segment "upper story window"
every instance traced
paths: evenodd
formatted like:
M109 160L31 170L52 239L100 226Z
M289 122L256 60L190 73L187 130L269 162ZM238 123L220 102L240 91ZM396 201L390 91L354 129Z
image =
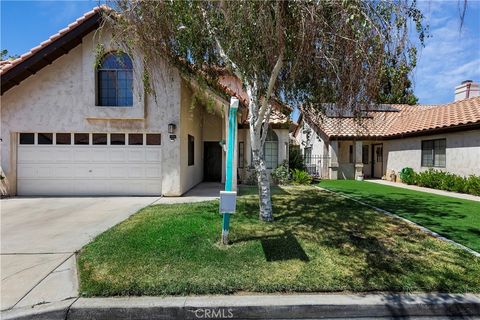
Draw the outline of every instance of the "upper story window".
M98 95L98 106L133 106L133 81L132 62L130 58L127 54L120 52L113 52L105 55L102 60L97 70L97 77L98 85L97 89Z

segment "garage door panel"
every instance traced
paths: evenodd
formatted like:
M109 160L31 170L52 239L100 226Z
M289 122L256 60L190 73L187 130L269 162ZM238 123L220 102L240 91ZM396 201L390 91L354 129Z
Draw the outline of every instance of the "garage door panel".
M161 157L160 156L160 150L157 148L153 148L151 149L147 148L145 154L145 161L150 162L160 162Z
M84 147L85 148L74 148L73 153L73 162L77 163L82 162L90 162L92 157L92 150L93 149Z
M73 159L73 150L71 150L67 148L57 148L59 149L53 151L54 153L54 157L52 157L52 160L55 160L55 162L60 163L71 163Z
M109 161L109 154L108 150L101 148L103 149L93 149L92 152L91 162L97 162L104 163Z
M57 145L49 146L35 145L19 146L17 156L17 194L22 195L161 195L161 160L159 147L145 146L91 146Z
M125 162L127 159L126 154L126 150L122 149L117 149L115 148L110 150L110 161L115 162Z
M154 166L150 165L145 168L146 172L146 177L151 178L161 178L161 171L159 167L158 166Z

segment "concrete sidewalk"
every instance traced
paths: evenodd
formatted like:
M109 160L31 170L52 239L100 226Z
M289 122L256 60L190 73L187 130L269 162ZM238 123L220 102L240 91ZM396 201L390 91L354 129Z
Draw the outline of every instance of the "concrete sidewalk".
M368 182L376 183L378 184L396 187L417 191L430 193L440 195L452 197L460 199L476 201L480 201L480 197L472 195L446 191L429 188L421 187L413 185L408 185L403 183L399 183L383 180L365 180Z
M462 295L452 294L389 294L348 294L272 295L226 296L162 297L93 298L83 298L38 306L34 308L12 310L2 314L2 319L67 319L71 320L86 319L202 319L208 318L223 319L329 319L376 318L406 318L413 319L422 317L435 318L453 318L472 319L480 316L480 296L471 294Z

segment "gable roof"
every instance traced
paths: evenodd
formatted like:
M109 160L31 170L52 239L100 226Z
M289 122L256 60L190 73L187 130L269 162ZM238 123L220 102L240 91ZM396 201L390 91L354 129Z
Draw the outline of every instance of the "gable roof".
M446 129L459 129L470 128L480 126L480 97L471 98L443 105L391 105L392 109L388 110L382 109L379 111L368 111L359 118L340 116L331 116L306 109L301 109L304 114L305 121L318 132L320 132L330 138L366 138L374 139L393 138L408 135L419 135Z
M26 53L22 54L19 58L9 61L0 61L1 94L3 94L11 88L48 65L80 44L83 37L99 27L101 20L102 11L108 8L107 6L99 6L88 12L66 27Z

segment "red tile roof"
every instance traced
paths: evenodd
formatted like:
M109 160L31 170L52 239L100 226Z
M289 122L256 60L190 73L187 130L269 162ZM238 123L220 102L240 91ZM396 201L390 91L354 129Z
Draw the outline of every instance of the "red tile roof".
M363 138L385 138L398 136L408 134L420 133L433 130L467 125L480 124L480 97L476 97L442 105L390 105L399 111L371 111L367 112L366 116L360 118L346 117L329 117L324 114L307 110L302 110L308 124L325 135L332 138L362 137Z
M74 22L70 24L65 28L61 30L39 45L33 48L29 51L23 54L19 58L12 60L0 61L0 76L2 76L8 71L14 67L22 62L27 60L40 50L46 47L80 25L89 18L103 10L108 9L108 7L104 5L98 6L83 15Z

